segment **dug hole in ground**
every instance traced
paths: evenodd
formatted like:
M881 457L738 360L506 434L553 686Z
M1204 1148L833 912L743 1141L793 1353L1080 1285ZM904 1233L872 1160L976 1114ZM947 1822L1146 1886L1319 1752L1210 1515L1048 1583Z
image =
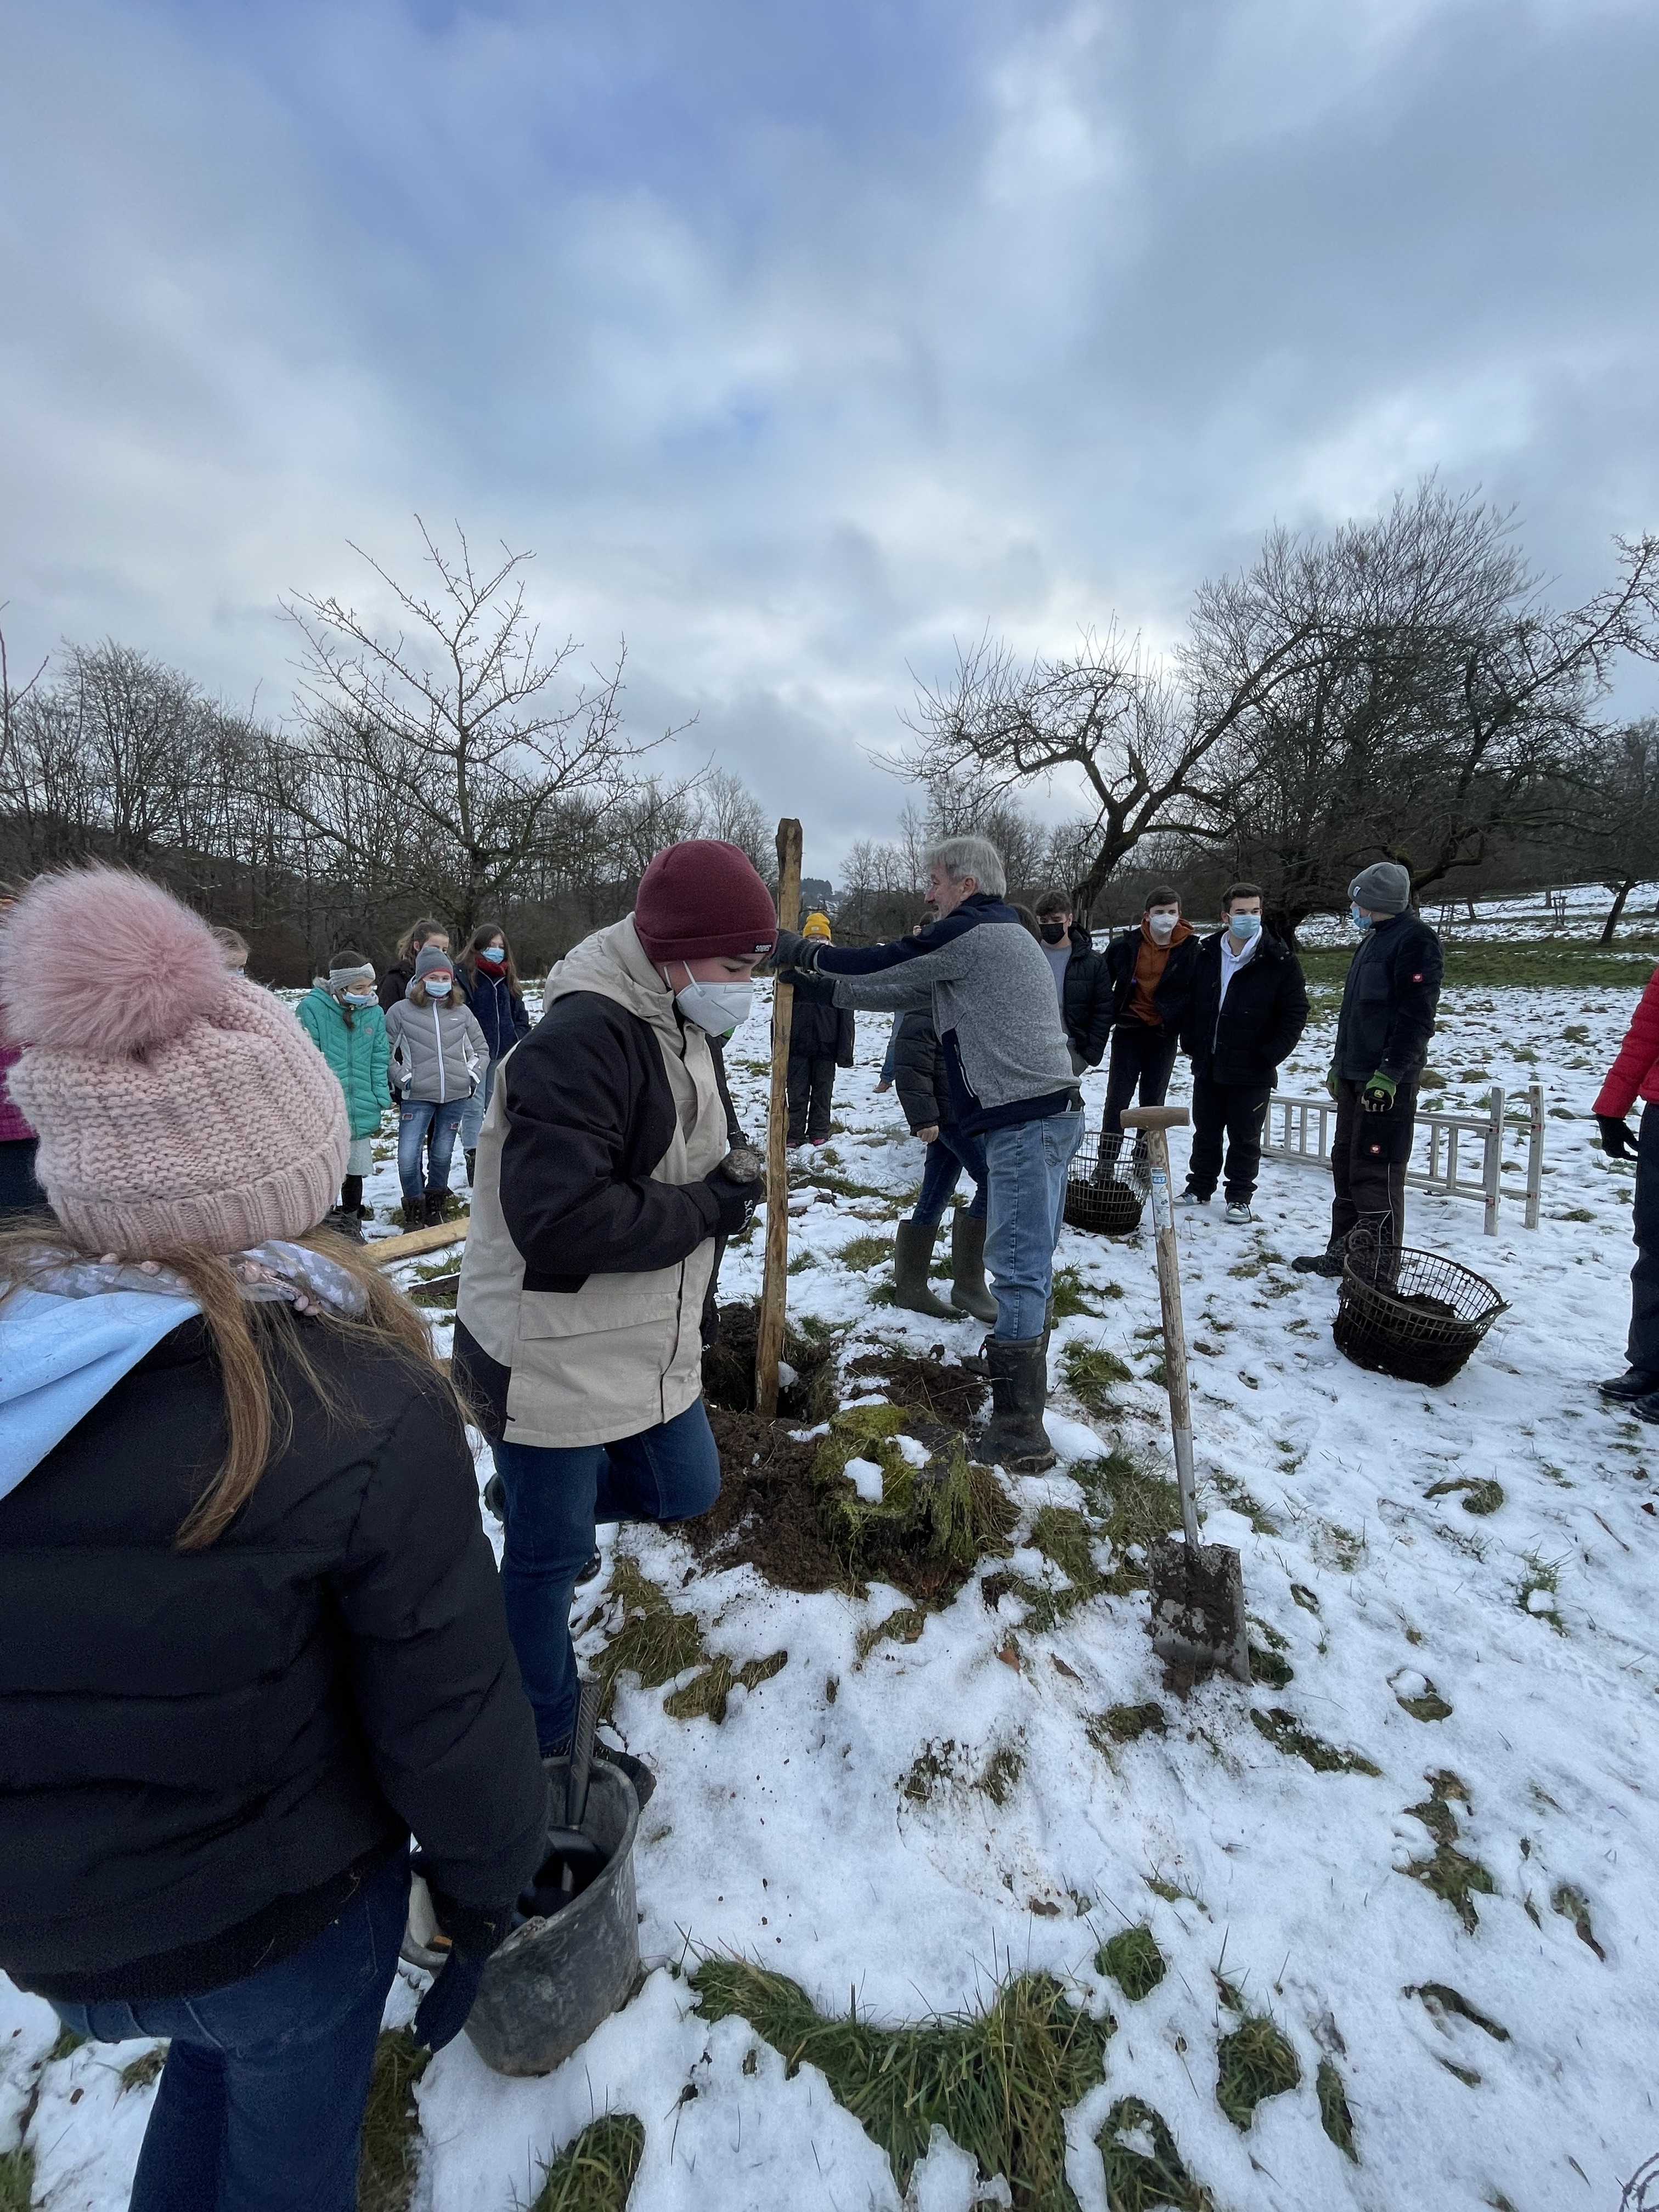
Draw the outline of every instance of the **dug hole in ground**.
M1061 1466L1024 1481L975 1476L954 1440L978 1393L957 1369L983 1330L898 1313L890 1304L891 1227L915 1193L922 1155L876 1081L887 1022L865 1017L827 1151L793 1156L787 1418L719 1413L727 1495L698 1529L605 1531L603 1576L577 1595L581 1657L610 1682L613 1723L659 1777L636 1852L645 1976L633 2000L553 2076L497 2078L461 2039L415 2077L388 2039L362 2202L483 2212L526 2204L676 2208L1109 2207L1605 2208L1659 2141L1650 1906L1659 1862L1654 1741L1659 1435L1601 1407L1591 1384L1619 1366L1628 1310L1630 1174L1593 1149L1589 1103L1649 969L1633 963L1628 988L1448 988L1426 1103L1544 1082L1550 1109L1540 1229L1509 1201L1491 1238L1477 1204L1411 1194L1408 1238L1486 1275L1511 1307L1452 1384L1431 1391L1355 1369L1331 1342L1336 1288L1287 1264L1325 1242L1328 1181L1268 1163L1253 1226L1226 1228L1218 1203L1180 1222L1204 1535L1242 1553L1257 1680L1170 1689L1149 1644L1141 1541L1176 1526L1150 1227L1120 1243L1066 1231L1049 1426ZM64 2048L48 2007L6 1988L0 2125L32 2160L34 2203L112 2212L125 2203L155 2072L149 2046ZM744 1125L764 1125L764 1008L727 1055ZM1336 1001L1328 988L1282 1088L1312 1093L1328 1062ZM721 1291L736 1310L759 1295L761 1230L728 1252ZM398 1194L388 1161L368 1188L384 1231ZM421 1978L395 1985L387 2027L407 2022ZM454 1267L437 1253L401 1271L411 1283Z

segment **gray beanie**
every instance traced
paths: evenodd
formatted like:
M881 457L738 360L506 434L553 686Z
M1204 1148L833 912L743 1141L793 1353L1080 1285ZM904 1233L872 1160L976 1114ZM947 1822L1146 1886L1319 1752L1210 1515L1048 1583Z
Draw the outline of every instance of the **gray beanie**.
M441 971L453 974L455 967L454 959L449 952L429 944L422 949L416 957L412 981L421 983L428 975Z
M1394 915L1405 912L1410 902L1411 882L1408 870L1401 864L1385 860L1374 863L1362 871L1349 885L1349 897L1362 908L1373 913Z

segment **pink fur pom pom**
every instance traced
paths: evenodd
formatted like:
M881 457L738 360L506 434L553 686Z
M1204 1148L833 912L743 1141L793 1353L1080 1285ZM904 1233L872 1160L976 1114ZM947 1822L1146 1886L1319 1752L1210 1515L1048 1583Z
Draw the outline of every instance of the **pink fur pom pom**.
M213 1011L237 985L206 922L157 884L135 873L100 866L58 872L38 879L19 898L0 931L0 1004L7 1036L13 1042L116 1058L164 1042Z

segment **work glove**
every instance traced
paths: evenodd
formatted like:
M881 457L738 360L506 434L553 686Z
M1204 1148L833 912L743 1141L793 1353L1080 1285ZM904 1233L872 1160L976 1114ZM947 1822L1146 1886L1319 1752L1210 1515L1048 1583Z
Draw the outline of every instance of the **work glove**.
M714 1198L717 1210L714 1234L729 1238L739 1234L747 1225L757 1202L764 1194L765 1180L763 1173L750 1180L738 1181L728 1170L727 1161L724 1161L702 1179L702 1186Z
M1324 1081L1325 1086L1330 1097L1334 1100L1340 1098L1340 1082L1334 1063L1328 1071Z
M818 939L809 939L798 932L779 927L775 946L768 963L775 973L793 968L803 973L814 972Z
M1603 1115L1596 1115L1604 1153L1610 1158L1635 1160L1638 1156L1638 1146L1633 1133L1622 1118Z
M434 1914L451 1943L448 1956L417 2007L413 2024L414 2038L436 2053L459 2034L472 2008L486 1964L512 1929L513 1905L485 1909L463 1905L431 1884L428 1875ZM415 1871L423 1873L422 1854L416 1852L411 1863Z
M1395 1079L1378 1069L1368 1080L1362 1094L1362 1107L1367 1114L1387 1113L1395 1107L1397 1086Z

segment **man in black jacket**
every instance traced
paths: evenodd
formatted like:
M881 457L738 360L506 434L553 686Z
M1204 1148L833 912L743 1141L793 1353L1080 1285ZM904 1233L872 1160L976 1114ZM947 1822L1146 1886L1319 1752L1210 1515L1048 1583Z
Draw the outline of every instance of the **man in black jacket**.
M1350 1233L1363 1227L1382 1249L1397 1249L1403 1238L1405 1175L1412 1147L1417 1089L1434 1026L1443 970L1443 952L1437 935L1408 909L1411 878L1404 866L1382 860L1365 868L1350 885L1351 918L1364 934L1346 975L1334 1060L1325 1082L1339 1109L1332 1155L1334 1195L1330 1240L1323 1254L1298 1257L1292 1264L1297 1271L1340 1277Z
M1279 1066L1294 1048L1306 1024L1309 1004L1300 965L1285 944L1263 929L1260 885L1239 882L1228 890L1221 904L1226 927L1202 940L1198 953L1192 994L1180 1041L1192 1061L1194 1133L1184 1204L1207 1205L1222 1170L1224 1135L1226 1142L1225 1193L1228 1223L1248 1224L1260 1164L1262 1121Z
M793 1149L809 1141L815 1148L827 1143L830 1132L833 1093L836 1067L853 1066L855 1039L854 1016L850 1008L836 1006L833 983L791 970L779 978L793 987L789 1056L787 1078L787 1145ZM825 915L815 911L807 916L801 931L804 938L827 944L831 941L831 927Z
M1057 994L1074 1075L1099 1065L1110 1037L1114 1014L1113 988L1103 954L1095 950L1091 933L1075 925L1072 895L1057 886L1042 893L1035 908L1045 953L1054 973Z

